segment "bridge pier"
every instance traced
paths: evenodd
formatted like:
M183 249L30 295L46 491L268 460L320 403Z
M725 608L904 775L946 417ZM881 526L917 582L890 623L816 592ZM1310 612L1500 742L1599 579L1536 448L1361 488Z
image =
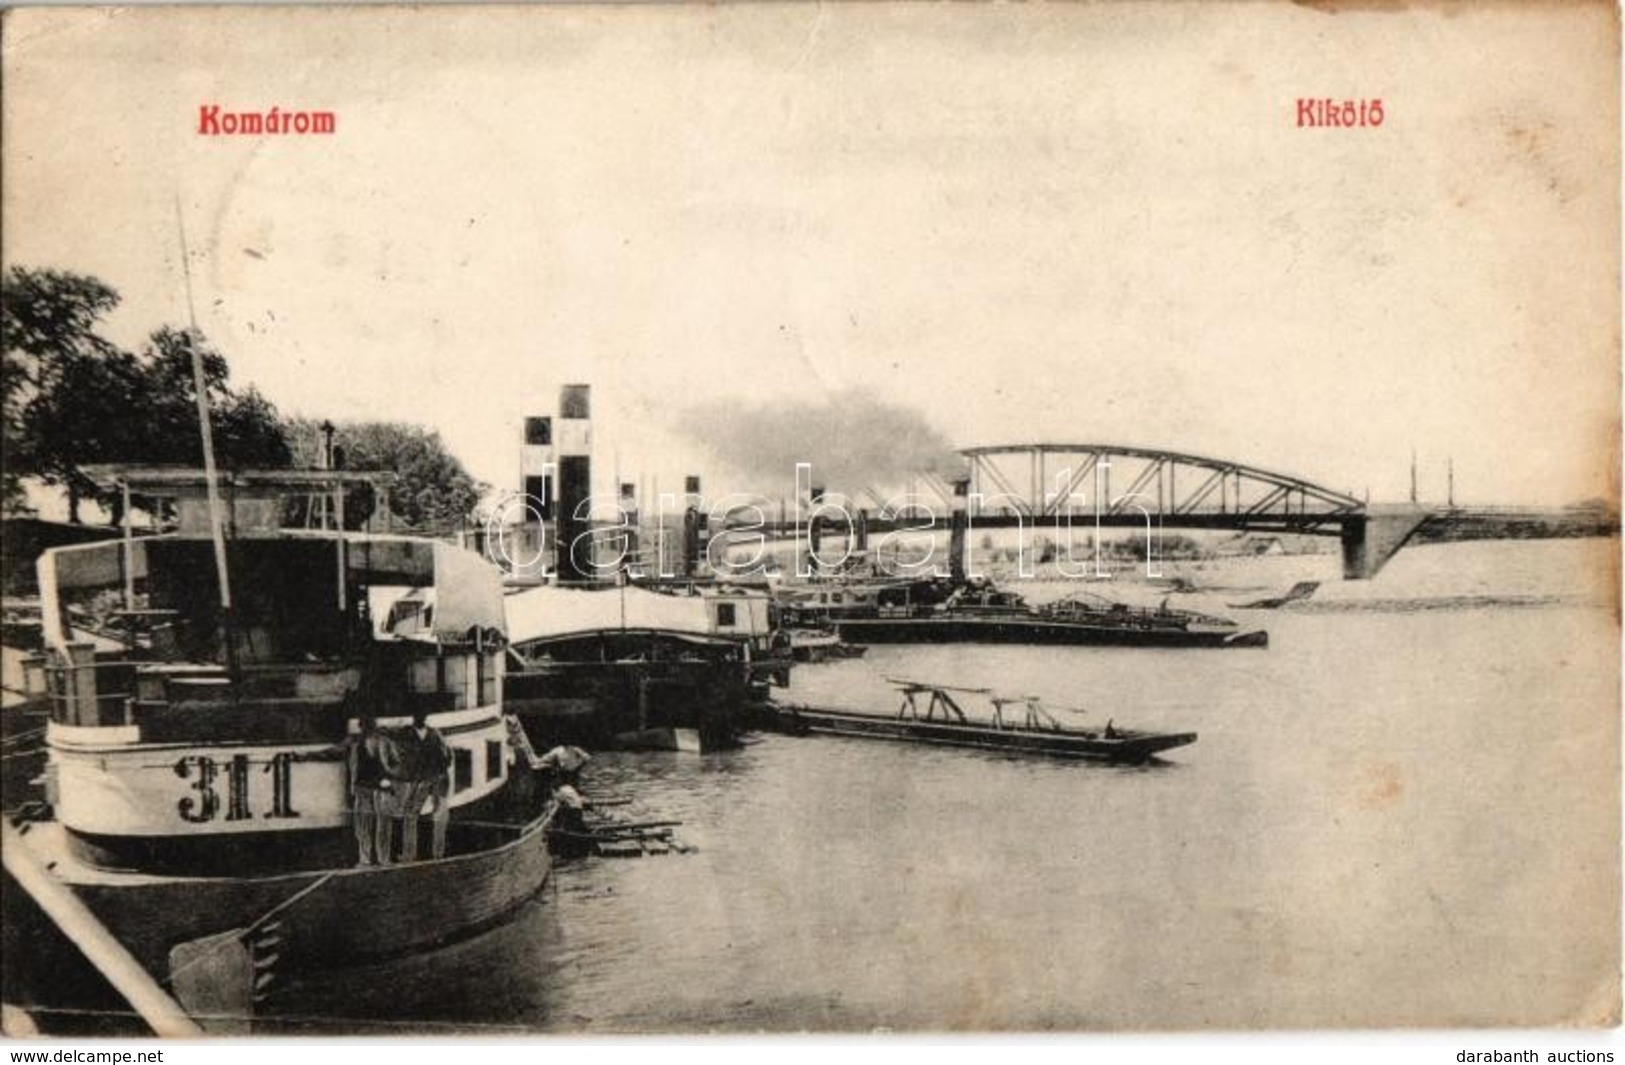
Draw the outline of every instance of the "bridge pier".
M1341 538L1343 557L1344 579L1368 579L1375 576L1433 513L1429 508L1411 504L1369 505L1363 514L1346 516L1342 519Z

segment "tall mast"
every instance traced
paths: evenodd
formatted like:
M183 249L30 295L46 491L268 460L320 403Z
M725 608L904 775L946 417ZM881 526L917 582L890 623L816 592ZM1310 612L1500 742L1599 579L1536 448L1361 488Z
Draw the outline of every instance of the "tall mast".
M210 523L220 594L228 666L234 669L236 655L231 620L232 600L224 536L224 526L213 443L213 437L201 347L202 337L197 322L190 272L189 253L180 199L177 194L176 205L189 324L189 344L201 435Z

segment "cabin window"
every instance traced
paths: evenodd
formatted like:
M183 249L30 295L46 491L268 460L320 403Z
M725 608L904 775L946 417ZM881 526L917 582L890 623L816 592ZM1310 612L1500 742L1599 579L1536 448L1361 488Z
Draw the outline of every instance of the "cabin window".
M454 747L452 751L453 755L453 791L461 792L473 787L473 752L467 748L461 747Z
M385 625L385 629L394 630L401 627L405 622L418 616L424 610L424 604L420 601L408 599L403 599L395 602L390 607Z
M468 687L475 681L467 667L467 655L453 655L441 658L444 668L444 677L442 691L452 693L455 697L455 709L467 709L471 705L469 700L471 693Z
M733 627L736 623L736 608L734 603L719 603L717 607L717 623L719 627Z
M495 740L487 740L485 746L486 761L485 774L487 782L498 780L502 778L504 771L504 746L502 742Z
M440 672L438 659L420 658L412 662L410 673L411 690L415 692L435 692L440 690Z
M479 705L493 705L499 700L500 669L500 657L494 653L480 657L479 665L480 670L479 685Z

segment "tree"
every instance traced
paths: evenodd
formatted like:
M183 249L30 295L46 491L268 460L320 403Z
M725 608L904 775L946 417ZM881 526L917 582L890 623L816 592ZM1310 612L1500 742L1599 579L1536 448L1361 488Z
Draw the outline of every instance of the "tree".
M104 316L118 305L119 297L112 288L94 277L50 270L34 270L15 265L0 278L0 402L3 406L5 453L3 476L4 505L8 510L22 502L21 478L27 474L62 473L55 455L40 450L41 442L31 430L30 408L61 391L64 377L75 378L81 387L96 375L98 358L117 354L117 349L94 332ZM119 371L128 367L117 367L100 386L116 385Z
M138 355L123 351L97 334L102 316L118 304L118 294L94 277L14 267L3 278L5 444L5 498L8 509L21 501L21 477L32 476L67 489L71 519L78 521L78 501L86 495L103 495L78 469L83 465L103 462L202 465L192 350L199 344L214 431L216 458L221 467L286 466L292 457L274 407L252 388L238 395L228 387L229 370L225 358L192 333L164 326L153 333ZM116 494L103 499L117 509Z
M225 358L192 333L163 326L151 335L141 357L144 389L141 399L146 408L139 423L145 437L133 448L140 461L200 466L203 461L193 365L193 345L199 343L210 410L217 464L230 468L275 468L288 466L294 457L282 423L274 407L253 387L238 395L228 387L229 369Z
M343 454L343 467L350 470L392 472L397 478L388 492L390 517L417 529L447 529L465 522L488 487L475 480L447 448L438 433L418 425L396 422L348 422L335 425L335 446ZM323 435L319 422L303 417L283 424L286 438L293 444L296 465L314 466ZM369 491L361 489L346 497L346 525L358 526L375 507Z

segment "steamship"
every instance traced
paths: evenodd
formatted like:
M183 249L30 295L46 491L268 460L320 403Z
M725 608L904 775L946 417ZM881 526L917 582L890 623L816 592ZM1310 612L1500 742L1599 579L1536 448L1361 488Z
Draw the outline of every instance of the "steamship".
M505 721L501 693L507 647L501 573L484 559L453 544L381 532L346 532L345 497L384 486L390 476L328 470L218 473L176 469L99 467L87 471L101 487L173 516L173 532L48 550L37 562L45 652L29 682L48 703L44 798L7 826L7 875L17 860L70 890L156 979L218 969L219 959L242 956L250 936L274 934L278 967L323 966L424 950L498 921L541 887L551 868L545 837L553 803ZM448 847L440 858L359 868L343 748L369 714L385 729L407 725L421 712L451 747Z
M786 683L791 658L778 629L777 607L765 593L698 578L704 523L700 508L691 506L684 515L676 579L640 580L633 572L641 560L637 507L631 485L620 485L619 522L610 528L592 526L590 385L567 385L561 390L558 415L526 418L521 456L522 490L528 521L504 533L505 544L485 543L487 554L507 565L509 587L504 606L509 643L503 687L505 702L539 744L708 751L736 745L771 685ZM699 478L690 478L685 488L691 501L700 491Z

